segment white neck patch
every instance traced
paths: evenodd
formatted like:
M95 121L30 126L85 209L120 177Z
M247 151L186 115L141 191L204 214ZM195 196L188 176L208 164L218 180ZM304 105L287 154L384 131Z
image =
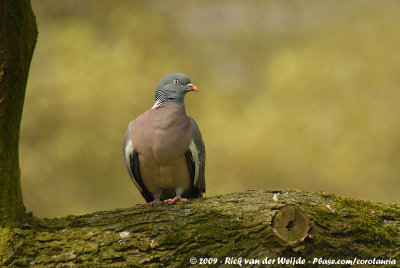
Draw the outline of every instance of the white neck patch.
M155 109L163 102L160 100L156 100L154 104L151 109Z

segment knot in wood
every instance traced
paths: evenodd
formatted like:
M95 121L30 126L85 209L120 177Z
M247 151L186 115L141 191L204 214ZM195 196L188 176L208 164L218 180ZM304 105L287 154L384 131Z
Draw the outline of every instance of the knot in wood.
M290 245L300 241L304 240L308 234L310 227L310 223L309 219L299 207L295 205L286 205L278 210L275 214L272 221L272 226L274 234L281 240L285 243Z

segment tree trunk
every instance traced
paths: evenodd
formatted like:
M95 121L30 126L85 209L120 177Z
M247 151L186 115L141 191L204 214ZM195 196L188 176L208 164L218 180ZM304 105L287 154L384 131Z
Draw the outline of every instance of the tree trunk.
M34 15L29 0L20 0L16 1L4 0L0 0L0 216L0 248L7 232L7 228L11 227L21 221L25 213L21 192L20 181L19 156L18 152L20 125L29 68L35 45L37 36L37 29Z
M284 192L258 190L200 199L178 204L172 206L140 207L95 213L81 216L71 216L53 219L40 219L30 216L24 225L13 229L13 247L3 252L4 263L14 265L62 266L81 265L86 267L103 266L120 266L140 267L144 265L157 266L187 267L194 263L239 264L245 265L245 258L255 264L259 261L277 265L285 256L287 263L321 264L341 259L359 264L371 262L384 262L388 266L395 266L400 260L400 207L394 204L390 205L351 199L325 193L309 193L296 190Z

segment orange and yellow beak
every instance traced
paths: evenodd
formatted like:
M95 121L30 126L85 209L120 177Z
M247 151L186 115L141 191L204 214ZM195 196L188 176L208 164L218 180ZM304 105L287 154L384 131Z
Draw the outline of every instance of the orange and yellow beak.
M189 91L191 91L198 92L199 90L197 87L192 84L187 84L186 86Z

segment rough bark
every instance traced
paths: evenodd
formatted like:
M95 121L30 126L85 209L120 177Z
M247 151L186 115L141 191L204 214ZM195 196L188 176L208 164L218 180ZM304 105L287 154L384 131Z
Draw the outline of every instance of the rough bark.
M4 263L14 265L63 266L74 265L89 266L126 266L133 267L146 265L155 266L190 267L190 258L217 258L217 264L225 263L227 257L241 258L244 266L244 258L254 258L262 261L267 257L273 259L280 257L301 257L307 261L313 262L313 258L340 259L389 259L400 261L400 207L394 204L390 205L352 199L325 193L310 193L294 190L283 192L258 190L200 199L171 206L147 207L138 207L53 219L40 219L30 216L22 227L13 229L12 247L3 252Z
M0 249L7 233L7 228L17 224L24 217L25 209L23 204L20 183L19 157L18 152L20 125L29 68L35 45L37 36L37 29L34 15L32 11L30 1L26 0L11 1L9 0L0 0L0 216Z

